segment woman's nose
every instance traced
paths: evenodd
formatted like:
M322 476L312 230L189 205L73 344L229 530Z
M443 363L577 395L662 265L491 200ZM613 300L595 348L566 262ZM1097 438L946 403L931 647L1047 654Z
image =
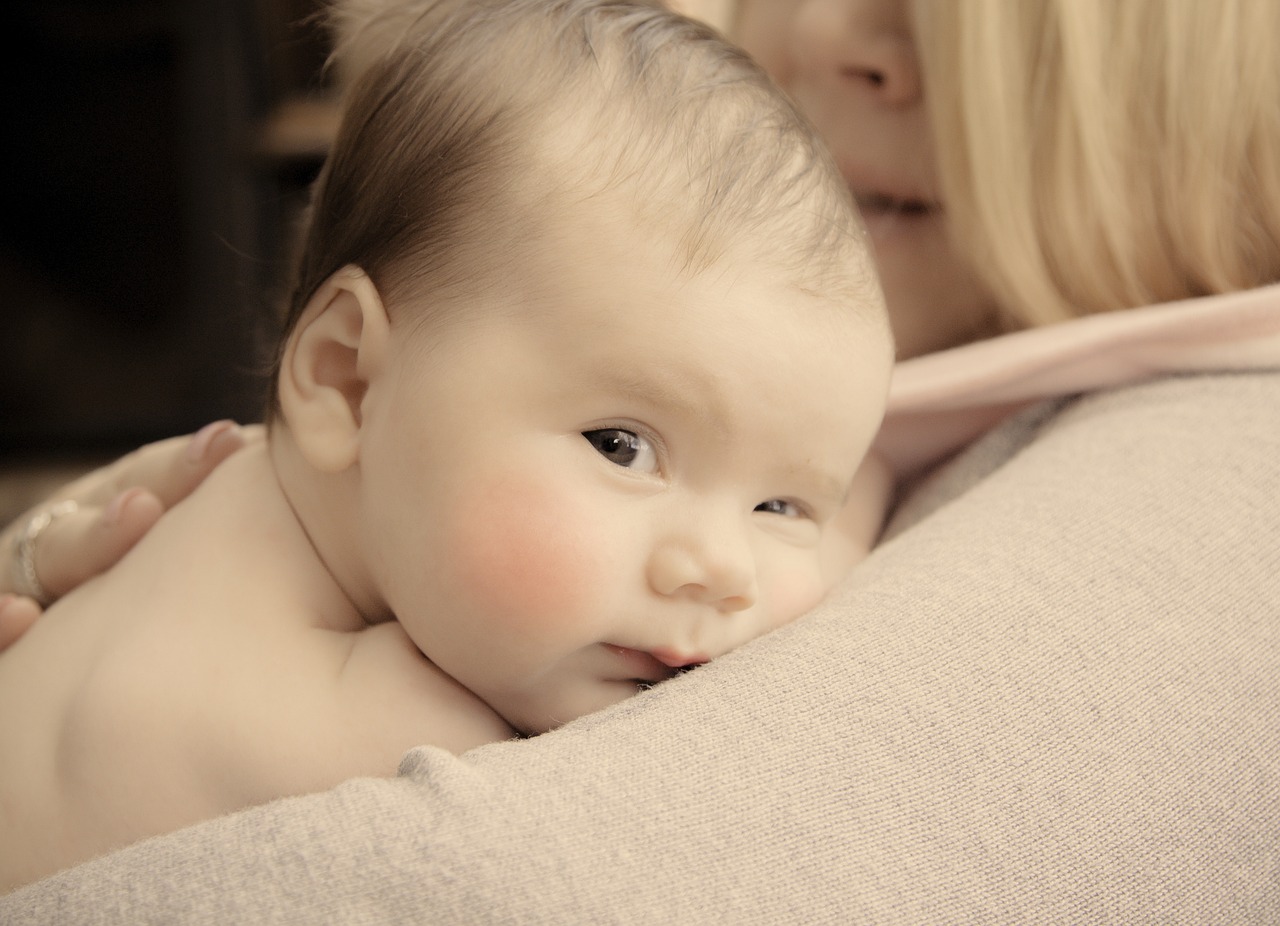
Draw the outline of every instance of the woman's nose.
M757 598L755 557L745 536L728 529L709 529L703 525L664 538L652 550L648 565L648 581L654 592L667 597L683 597L728 612L742 611L753 606Z
M833 77L851 89L887 106L907 106L919 102L921 95L921 81L907 0L809 0L798 4L792 37L792 55L796 69L813 68L824 70L828 79Z

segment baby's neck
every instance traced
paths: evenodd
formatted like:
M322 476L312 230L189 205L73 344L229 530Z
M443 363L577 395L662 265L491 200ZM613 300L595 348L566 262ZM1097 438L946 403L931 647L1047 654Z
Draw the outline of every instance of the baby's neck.
M337 474L319 472L304 459L284 426L273 427L268 440L269 461L281 496L291 513L293 521L314 555L316 564L324 571L333 593L340 596L363 625L382 622L393 617L384 603L369 569L360 540L356 489L358 473L353 469Z

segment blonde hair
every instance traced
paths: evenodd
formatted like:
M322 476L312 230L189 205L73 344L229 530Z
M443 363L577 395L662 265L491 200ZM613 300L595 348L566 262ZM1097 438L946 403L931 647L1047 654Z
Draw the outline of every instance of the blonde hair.
M855 293L875 307L878 290L862 230L847 191L814 130L752 60L706 25L640 0L345 0L336 6L337 59L351 83L336 140L314 189L284 326L285 340L312 295L329 276L347 263L361 266L381 289L390 311L402 294L484 286L484 269L537 246L539 220L557 202L586 201L598 193L622 191L646 229L671 238L682 265L672 270L694 272L715 262L730 245L748 244L761 259L792 274L799 285Z
M940 179L956 242L994 292L1010 328L1037 325L1091 313L1250 288L1280 280L1280 2L1261 0L915 0L917 41L938 154Z

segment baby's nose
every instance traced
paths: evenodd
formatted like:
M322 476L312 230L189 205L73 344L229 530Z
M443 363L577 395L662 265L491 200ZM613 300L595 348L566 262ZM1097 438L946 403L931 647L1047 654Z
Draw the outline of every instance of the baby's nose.
M649 583L658 594L674 597L683 596L726 612L743 611L753 606L757 598L756 568L754 555L744 537L721 531L696 533L691 531L684 536L675 536L659 544L652 553L649 565Z

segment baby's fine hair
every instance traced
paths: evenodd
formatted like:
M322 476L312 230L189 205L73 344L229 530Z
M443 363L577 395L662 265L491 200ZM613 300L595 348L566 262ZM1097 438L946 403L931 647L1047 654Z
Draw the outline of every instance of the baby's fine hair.
M322 282L347 263L363 267L381 291L390 313L403 295L479 285L485 267L536 246L538 220L559 204L590 203L599 195L621 193L641 228L674 243L678 272L697 273L731 247L792 276L805 289L865 301L878 290L864 235L848 193L815 131L757 65L710 27L642 0L343 0L334 8L335 62L348 87L339 134L313 191L285 317L284 338Z

